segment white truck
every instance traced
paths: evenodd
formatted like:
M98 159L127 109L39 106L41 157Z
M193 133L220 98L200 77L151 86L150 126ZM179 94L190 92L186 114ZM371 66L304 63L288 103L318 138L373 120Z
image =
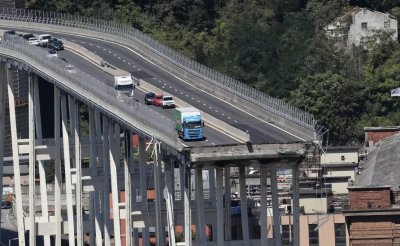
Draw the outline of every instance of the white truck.
M52 38L51 35L47 34L41 34L43 35L39 35L38 38L38 45L42 47L47 47L49 40Z
M117 91L122 93L130 97L132 97L134 96L134 92L135 86L134 81L130 73L127 72L116 75L114 75L114 87Z

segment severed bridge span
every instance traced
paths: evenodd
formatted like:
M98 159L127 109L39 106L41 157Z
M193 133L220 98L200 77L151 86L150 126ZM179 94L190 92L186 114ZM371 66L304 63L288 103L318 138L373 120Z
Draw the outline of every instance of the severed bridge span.
M14 183L14 203L19 245L130 245L282 245L276 173L282 169L291 169L293 177L292 197L293 245L299 245L299 175L298 166L318 138L314 117L282 101L268 96L252 88L189 59L134 29L119 23L49 12L14 9L0 9L0 28L4 30L13 29L20 33L51 34L64 40L66 49L58 54L58 58L48 58L46 49L30 45L18 36L2 39L0 46L0 154L0 176L12 175ZM175 96L178 106L192 105L204 113L206 141L182 142L176 134L171 112L142 104L144 93L150 90L159 90ZM250 166L259 169L260 175L260 210L259 222L260 234L258 238L250 237L246 189L246 168ZM130 72L140 81L134 99L119 95L113 88L112 79L101 65L105 62ZM237 171L240 189L241 238L233 241L231 214L231 173ZM54 172L54 191L51 198L47 191L48 165ZM67 64L75 65L76 69L73 73L65 69ZM267 214L267 206L272 206L272 214Z

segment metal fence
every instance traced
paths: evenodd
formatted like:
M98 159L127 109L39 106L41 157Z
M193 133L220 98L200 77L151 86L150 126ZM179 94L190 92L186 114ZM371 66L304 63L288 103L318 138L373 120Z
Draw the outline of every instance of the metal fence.
M140 44L175 65L201 79L203 83L208 83L223 90L227 97L234 95L262 108L263 109L309 130L314 131L317 123L312 114L310 114L291 105L279 99L274 98L247 85L194 61L174 50L164 45L138 30L130 26L118 22L53 12L19 9L2 8L0 14L0 19L27 22L48 24L79 28L110 34L128 39Z
M90 103L96 104L97 100L97 106L102 107L107 110L103 104L115 110L114 112L107 112L121 119L131 125L139 131L149 136L154 137L176 149L178 148L178 140L174 125L172 120L136 101L124 95L119 94L114 88L109 86L93 77L76 68L73 72L65 70L66 63L60 59L52 58L48 58L48 50L34 46L29 46L25 40L11 34L7 39L0 44L0 52L2 56L13 55L12 51L17 52L16 54L23 54L55 75L54 80L64 80L64 84L60 82L59 86L64 87L65 89L83 97ZM36 71L34 66L33 70L46 78L47 74L42 71Z

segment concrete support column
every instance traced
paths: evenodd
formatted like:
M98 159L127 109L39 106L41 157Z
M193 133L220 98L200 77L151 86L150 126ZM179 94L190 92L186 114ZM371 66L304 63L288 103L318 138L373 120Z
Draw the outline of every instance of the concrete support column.
M215 174L215 169L214 167L210 167L209 169L208 167L209 183L209 187L210 199L212 207L215 208L216 206L216 187L215 178L216 172Z
M15 200L17 222L18 234L18 241L20 246L25 246L24 225L23 211L22 200L21 183L20 178L20 169L19 154L17 134L16 116L15 107L15 102L14 93L12 89L13 76L11 74L11 68L7 67L12 65L8 64L5 64L6 68L8 91L9 106L10 120L12 149L12 153L14 174L14 178L15 196L16 196Z
M125 220L126 232L125 230L126 238L126 244L127 246L131 246L132 244L132 230L131 201L132 203L131 194L131 169L133 165L133 160L132 156L133 154L133 150L131 140L132 133L131 135L130 131L125 131L125 139L124 137L125 142L124 147L125 145L124 168L124 174L125 196Z
M203 179L202 170L199 166L197 169L196 167L196 188L195 192L196 196L196 200L197 220L197 240L201 245L205 246L206 244L205 222L204 204Z
M231 208L231 175L230 177L231 170L230 172L231 168L229 167L225 167L225 176L224 174L225 180L224 178L225 182L225 240L229 241L230 239L231 241L231 216L230 212Z
M43 143L42 138L42 131L41 114L39 88L38 79L37 75L33 77L34 89L34 97L35 117L36 137L36 141L39 146ZM40 182L40 190L42 218L44 219L44 222L49 222L48 209L48 203L46 182L46 178L44 165L44 161L38 161L39 174ZM50 236L45 234L44 239L44 246L50 246Z
M104 222L101 218L101 213L100 213L103 209L101 199L102 199L101 194L103 194L104 196L103 188L105 188L100 185L96 188L95 194L94 192L95 213L95 225L96 241L96 245L102 245L103 241L103 236L102 234L104 226ZM96 145L97 146L101 144L102 143L101 120L100 111L96 108L94 112L95 119ZM96 147L97 153L97 165L98 169L100 168L104 168L102 148L98 150ZM98 172L95 173L98 174Z
M155 200L156 228L156 245L159 246L164 246L165 244L165 238L163 232L162 224L161 204L162 206L161 186L160 182L161 178L161 160L160 143L156 142L154 144L154 180L155 196Z
M165 166L165 175L164 177L166 186L163 193L164 194L164 198L166 201L167 219L168 229L169 241L169 245L174 245L176 244L175 235L175 225L174 220L175 222L174 213L174 196L172 190L173 192L174 182L174 160L173 158L169 158L169 162L165 163L164 168Z
M184 214L185 240L187 246L191 246L192 244L192 240L191 221L191 209L190 205L191 201L191 170L187 165L185 161L183 161L185 178L184 186Z
M60 89L54 86L54 128L55 150L55 157L54 161L55 167L54 166L55 174L55 207L56 229L56 246L61 246L61 242L62 232L61 227L62 223L61 208L61 187L62 183L61 176L61 147L60 124Z
M239 167L239 177L240 191L241 211L242 232L243 238L243 242L245 246L249 246L250 245L249 238L249 226L248 219L247 198L246 185L245 172L245 168L246 167L243 166Z
M140 178L140 189L141 201L142 209L143 211L147 211L147 205L148 207L147 198L147 166L146 162L147 158L146 149L146 141L144 137L140 136L139 137L139 156ZM150 245L149 238L149 226L151 225L146 224L144 228L142 228L142 238L143 246L148 246Z
M224 246L224 221L223 200L223 170L221 167L217 167L216 170L216 196L217 202L216 200L217 218L217 228L216 232L217 236L217 246Z
M108 246L106 245L111 245L110 238L110 233L111 235L110 228L110 208L109 204L110 202L109 198L110 190L110 156L109 152L110 148L110 144L109 139L110 139L109 130L109 123L107 117L103 116L103 158L104 179L103 198L103 210L104 232L104 240L103 245Z
M268 206L267 197L268 192L267 189L268 186L267 183L268 168L264 165L260 165L260 191L261 195L260 208L260 215L261 235L261 243L260 245L266 246L268 245L268 241L267 232L268 230L267 225L268 227L267 220L267 213L268 209L267 204Z
M82 201L82 168L81 161L80 126L80 108L79 101L75 100L73 106L72 110L74 115L73 120L73 128L75 147L75 161L76 183L76 219L77 245L79 246L83 246L83 224Z
M300 244L300 226L299 222L300 218L300 214L299 195L299 169L297 164L292 165L292 183L293 201L292 206L293 204L293 245L295 246L299 246Z
M68 229L69 246L74 246L75 244L74 223L73 208L72 185L71 174L71 170L69 140L69 136L67 128L68 121L67 112L67 99L65 95L61 95L61 107L62 123L63 145L64 164L65 174L66 195L67 203Z
M6 83L7 83L5 75L5 68L4 64L1 64L0 67L0 167L4 167L4 147L5 125L5 114L6 108L5 110L6 100ZM2 197L3 191L3 182L0 182L0 196L1 202L3 199L3 195ZM0 180L3 180L3 168L0 168ZM1 237L1 222L0 224L0 239ZM0 222L1 220L1 214L0 212Z
M273 218L273 228L275 243L276 246L280 246L282 245L281 234L281 228L280 217L279 204L277 184L276 168L272 167L270 171L271 187L272 198Z
M118 185L117 168L117 164L120 160L120 128L117 122L113 124L110 124L109 128L110 144L110 167L111 181L112 179L111 186L111 190L113 215L114 233L115 246L121 246L121 236L120 225L119 202L119 192Z
M30 220L29 245L34 246L36 245L36 232L35 209L36 211L35 204L35 158L35 130L34 107L34 99L33 78L33 74L30 72L28 72L28 91L29 89L28 98L29 107L28 112L29 136L29 216ZM2 164L0 169L4 169ZM4 155L1 155L0 158L2 159ZM2 174L1 176L1 182L2 180ZM0 140L3 141L3 139Z

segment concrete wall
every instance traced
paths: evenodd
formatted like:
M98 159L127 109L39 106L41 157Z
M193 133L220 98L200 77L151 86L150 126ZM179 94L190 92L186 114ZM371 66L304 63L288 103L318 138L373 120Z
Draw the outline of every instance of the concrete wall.
M314 214L318 212L326 212L328 207L328 202L327 198L300 198L300 207L303 206L304 206L304 212L307 214Z
M398 35L397 24L397 20L393 18L387 14L375 11L371 11L367 9L360 9L360 10L352 14L352 23L349 30L347 43L349 47L353 44L358 46L363 44L361 43L367 39L365 38L375 35L379 31L383 31L390 32L393 40L397 41ZM366 23L366 28L362 27L362 23Z
M358 163L358 152L356 151L352 152L348 152L342 151L344 152L333 152L329 153L329 152L323 155L321 155L321 164L338 163ZM342 160L342 155L345 158L343 159Z

